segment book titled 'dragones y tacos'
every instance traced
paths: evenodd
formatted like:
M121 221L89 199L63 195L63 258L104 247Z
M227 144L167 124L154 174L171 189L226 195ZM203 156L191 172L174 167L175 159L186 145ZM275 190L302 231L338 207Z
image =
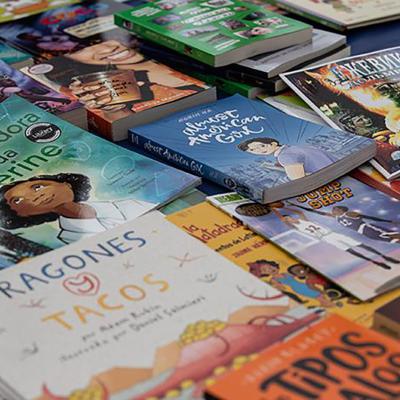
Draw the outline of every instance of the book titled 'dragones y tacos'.
M169 398L200 399L203 391L221 371L232 365L240 365L263 349L280 341L319 318L316 312L292 305L288 297L235 266L165 220L156 212L112 230L64 248L2 272L0 291L0 307L2 311L0 349L2 360L0 364L0 392L9 400L107 399L130 400L165 399ZM29 335L24 329L29 326Z

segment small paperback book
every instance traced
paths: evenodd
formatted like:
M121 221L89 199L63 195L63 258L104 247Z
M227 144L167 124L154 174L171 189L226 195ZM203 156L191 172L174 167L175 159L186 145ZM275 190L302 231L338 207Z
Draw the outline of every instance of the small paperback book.
M42 109L83 128L86 128L87 124L86 112L81 103L66 96L34 80L0 60L0 102L15 94L25 99L36 106Z
M312 26L269 11L262 6L235 0L159 0L127 10L115 13L115 23L129 31L136 33L143 38L157 43L215 67L231 64L262 53L278 50L289 46L309 41L312 35Z
M231 368L230 372L226 372L216 383L208 388L207 400L258 400L262 399L275 400L296 400L325 399L346 400L350 399L381 400L397 399L399 394L398 372L400 367L399 356L399 343L379 333L361 326L344 318L333 315L310 326L300 334L260 353L258 357L238 369Z
M331 281L308 266L300 262L288 253L251 230L239 221L206 201L194 206L176 212L167 216L167 220L173 223L192 236L248 272L277 289L298 303L310 309L321 308L329 312L337 314L368 327L372 327L374 314L377 309L400 296L400 288L381 295L367 302L361 302Z
M184 112L178 113L154 123L129 129L133 145L161 159L236 191L261 203L265 203L297 195L316 188L344 174L375 155L375 143L371 140L288 116L258 101L246 99L238 94L211 104L194 108Z
M35 242L47 248L56 248L106 230L130 220L178 196L184 191L198 184L198 178L162 164L104 140L46 112L17 96L13 96L0 104L2 123L0 131L0 142L2 146L0 153L0 228L25 239ZM2 255L9 258L9 265L14 264L14 253L19 254L18 243L7 242L3 243L10 248Z
M154 212L114 229L58 250L2 272L0 280L1 338L0 393L9 400L113 399L117 400L180 399L201 399L205 387L213 382L218 375L229 367L239 367L265 348L281 341L320 319L319 313L293 304L288 297L234 265L165 220L160 213Z
M307 17L317 22L339 30L351 29L397 19L400 17L400 10L398 0L274 0L277 5L293 13L301 15L303 17Z
M398 297L379 308L375 311L373 328L377 330L394 338L400 340L400 297Z
M350 177L345 177L303 195L286 200L264 205L253 202L235 193L214 196L208 198L214 205L241 221L250 228L271 241L363 301L368 300L380 294L400 286L400 215L399 200L390 197Z
M372 163L389 181L400 175L400 87L399 83L400 75L400 46L375 52L346 58L327 64L287 73L281 75L282 79L320 115L325 121L333 127L366 137L374 138L378 144L377 154Z
M88 111L88 121L89 129L114 141L127 139L128 129L139 124L147 123L184 109L216 100L216 90L203 82L146 57L137 50L134 36L122 31L118 39L100 40L95 44L63 56L53 58L45 63L23 69L24 73L52 88L69 94L84 104Z

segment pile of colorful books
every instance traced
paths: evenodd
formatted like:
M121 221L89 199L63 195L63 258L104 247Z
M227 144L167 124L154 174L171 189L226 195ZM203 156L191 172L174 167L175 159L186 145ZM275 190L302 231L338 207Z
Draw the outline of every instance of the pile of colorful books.
M264 400L338 399L349 400L383 400L400 398L400 184L400 72L400 46L352 56L348 40L349 30L400 18L400 3L396 0L275 0L273 5L259 0L244 1L232 0L15 0L0 3L0 400L165 400L169 399Z

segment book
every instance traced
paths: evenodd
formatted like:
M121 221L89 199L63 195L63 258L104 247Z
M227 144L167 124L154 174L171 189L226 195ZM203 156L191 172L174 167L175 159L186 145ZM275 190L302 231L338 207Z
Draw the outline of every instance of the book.
M181 398L200 399L204 389L222 371L233 364L241 364L263 349L286 338L320 318L319 313L290 305L287 297L232 264L168 222L156 211L134 221L56 251L23 264L18 269L12 268L1 272L0 305L2 312L2 338L0 346L3 361L0 366L0 392L14 392L8 399L34 399L39 400L75 398L128 399L170 398L174 395ZM21 331L21 326L29 326L29 333Z
M0 228L16 235L52 249L57 248L111 228L131 220L144 213L168 202L199 183L199 179L111 143L87 132L31 104L18 96L12 96L0 104L2 123L0 131L0 142L2 146L0 153Z
M32 65L33 61L32 57L28 54L12 47L5 43L0 41L0 60L8 64L17 69L23 68L23 67Z
M156 122L129 129L133 146L142 149L158 158L229 188L262 203L266 203L312 190L358 166L360 161L368 159L375 153L375 147L372 140L345 133L288 116L258 101L246 99L239 94L210 104L180 112ZM325 146L327 136L334 146Z
M135 48L135 38L124 32L119 39L101 40L97 43L66 55L53 58L45 62L22 71L38 81L64 93L68 93L84 104L88 111L88 120L89 130L100 134L113 141L125 140L128 135L128 128L155 120L187 108L216 100L216 90L199 80L179 72L156 61L147 58Z
M242 2L235 0L181 0L175 1L159 0L150 4L146 4L124 11L115 13L115 23L119 26L137 34L145 39L157 43L209 65L216 67L227 65L269 51L273 51L304 42L311 39L312 31L311 26L284 16L268 11L263 7L246 2Z
M72 100L68 97L49 88L32 79L11 66L0 60L0 102L15 94L27 100L31 103L42 109L83 128L87 128L86 113L81 103L76 100Z
M398 80L400 65L400 47L365 54L346 58L327 64L288 73L281 75L282 79L315 111L331 126L359 135L376 139L378 143L377 157L371 162L387 179L391 180L400 175L399 147L400 143L398 123L399 111L399 97Z
M258 357L235 371L233 368L208 389L207 399L255 400L262 399L284 399L291 400L314 399L349 399L353 398L378 399L395 399L398 395L398 387L394 377L398 368L398 342L392 339L338 316L329 317L306 328L302 333L260 353Z
M351 175L357 179L370 186L389 195L390 196L400 200L400 178L389 181L381 174L369 164L365 164L351 172Z
M400 297L397 297L381 307L375 311L374 318L374 329L375 329L396 339L400 340Z
M364 0L360 1L346 0L327 1L321 0L274 0L275 4L291 12L338 30L347 30L398 19L400 16L400 12L397 0Z
M100 40L110 40L118 37L124 33L113 24L113 13L117 11L130 8L129 4L120 3L112 0L87 0L83 2L69 2L65 2L63 7L59 1L59 7L25 18L21 20L0 25L0 37L9 44L31 55L37 60L42 61L78 50L96 43Z
M165 47L145 40L138 39L138 46L143 53L149 56L190 74L194 71L200 73L208 75L215 75L222 78L247 84L265 89L268 93L277 93L287 88L287 86L280 77L276 75L279 70L287 70L292 65L299 67L304 67L312 64L316 62L326 62L351 55L350 54L350 47L342 43L344 36L333 34L323 31L313 30L313 40L279 51L260 54L259 56L253 57L243 61L222 67L215 68ZM269 77L266 71L276 71L270 73L275 76ZM313 58L314 55L319 57Z
M197 189L194 189L186 193L169 203L160 208L159 211L165 215L169 215L177 212L202 202L206 199L206 194Z
M308 193L287 200L264 205L250 201L246 198L235 193L207 197L211 203L241 221L253 230L291 254L299 260L325 276L362 301L368 300L399 286L400 282L398 271L400 260L399 201L384 194L350 177L344 177Z
M372 327L375 311L383 305L400 296L400 289L395 290L377 297L367 302L362 302L350 295L334 283L306 265L301 263L289 254L251 230L241 222L208 203L204 202L185 209L181 210L167 216L167 220L171 222L193 237L206 245L235 264L283 293L294 301L310 309L321 308L328 312L343 316L367 327Z
M10 1L3 1L0 5L0 23L17 20L32 15L54 8L60 7L64 5L76 3L80 0L12 0Z

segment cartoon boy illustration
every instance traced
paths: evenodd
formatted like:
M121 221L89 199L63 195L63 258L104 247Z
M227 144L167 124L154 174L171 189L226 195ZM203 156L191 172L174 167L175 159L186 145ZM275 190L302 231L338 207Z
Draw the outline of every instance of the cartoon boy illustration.
M135 218L148 209L151 204L146 202L129 200L88 202L91 187L89 178L85 175L69 173L61 173L56 175L45 175L34 177L24 181L20 181L0 187L0 226L5 229L11 229L26 228L37 225L58 220L60 231L58 237L61 241L67 244L97 233L102 232Z
M277 139L266 137L261 137L246 140L238 145L239 149L246 152L257 155L274 156L279 164L283 167L289 179L293 180L301 178L318 171L328 166L337 161L336 157L328 152L309 145L282 145Z

